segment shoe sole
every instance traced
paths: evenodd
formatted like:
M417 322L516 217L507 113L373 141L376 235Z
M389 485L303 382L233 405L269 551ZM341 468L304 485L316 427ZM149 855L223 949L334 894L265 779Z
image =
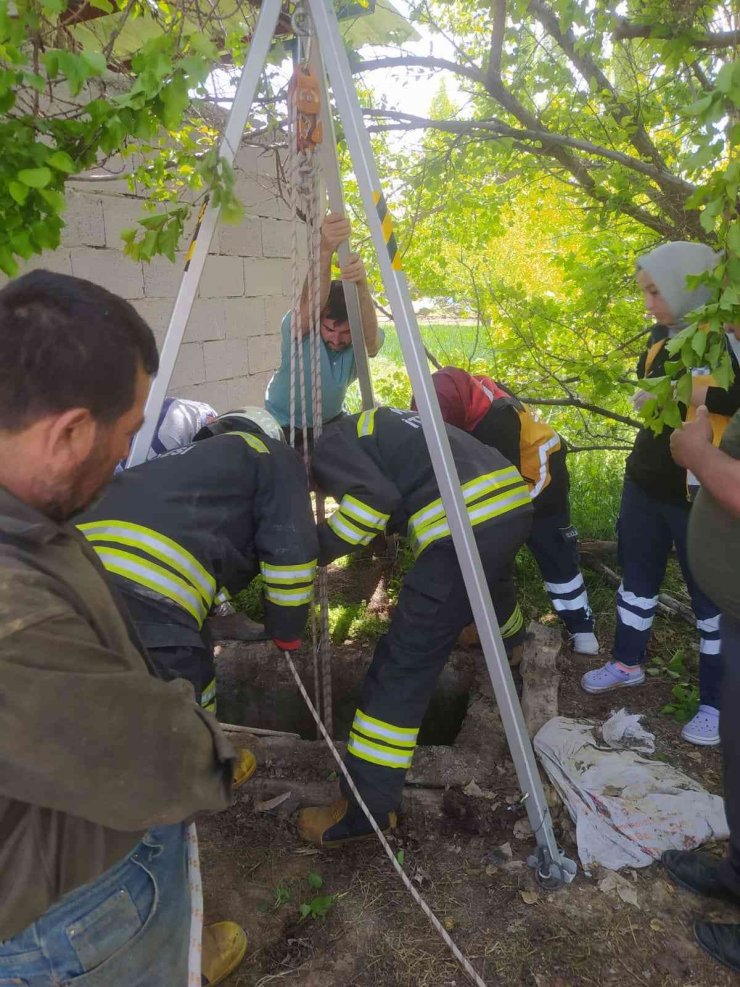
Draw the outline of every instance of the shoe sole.
M313 843L323 848L334 849L353 843L376 839L376 835L373 830L368 833L339 840L334 840L317 844ZM394 830L390 828L380 831L386 835Z
M629 681L621 683L617 683L603 687L593 687L586 685L582 682L581 685L582 689L589 694L600 694L624 688L634 687L643 684L645 681L644 673L642 677L633 681Z
M715 961L727 968L740 973L740 964L734 964L729 962L724 958L717 954L704 943L699 936L697 928L698 923L694 923L693 929L695 941L705 953Z
M720 740L719 736L711 739L703 738L696 736L689 736L682 731L681 734L682 739L693 745L700 746L716 746L720 744Z
M730 892L723 889L719 889L715 892L707 891L701 891L679 877L664 862L663 867L672 882L678 887L689 892L698 897L718 901L731 902L738 903L738 899Z

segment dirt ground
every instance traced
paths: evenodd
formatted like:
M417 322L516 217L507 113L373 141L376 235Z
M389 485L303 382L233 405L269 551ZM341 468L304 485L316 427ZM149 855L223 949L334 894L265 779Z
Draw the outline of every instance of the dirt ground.
M725 987L737 979L704 955L694 943L690 925L698 916L738 922L738 912L677 890L665 877L659 863L642 870L621 872L625 882L612 892L599 888L604 874L578 875L571 885L553 893L540 889L524 859L535 847L525 819L511 762L491 745L495 768L487 774L485 799L465 794L464 787L414 789L392 843L409 875L487 984L563 987L630 983L655 987ZM466 984L468 979L405 889L376 841L329 852L303 846L295 830L295 808L318 795L332 798L337 782L322 745L315 757L284 764L265 741L259 749L260 767L230 810L199 823L207 921L235 920L245 927L251 946L242 967L225 982L226 987L299 984L305 987L371 987L449 987ZM656 735L657 756L669 759L712 791L721 791L721 761L717 749L697 749L680 741L677 724L656 712L669 698L671 683L656 677L628 695L586 697L578 687L580 677L594 662L562 652L560 715L604 718L620 704L645 715L643 723ZM249 664L223 658L219 668L220 698L234 723L241 693L232 671L250 688ZM335 685L345 688L342 669L368 661L372 648L349 643L335 648ZM388 603L373 588L372 575L336 574L354 594L380 608ZM558 807L553 808L556 831L569 856L576 858L572 824ZM475 652L453 656L453 687L465 680L466 669L483 667ZM275 691L282 696L290 687L275 658ZM289 791L290 797L273 809L264 803ZM240 722L254 724L255 706ZM445 716L445 702L437 703L437 720Z

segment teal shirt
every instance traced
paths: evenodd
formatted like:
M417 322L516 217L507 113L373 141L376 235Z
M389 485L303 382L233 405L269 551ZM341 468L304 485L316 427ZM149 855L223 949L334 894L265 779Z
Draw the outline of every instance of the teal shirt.
M358 377L352 345L341 351L332 351L320 339L320 363L322 394L322 419L327 422L341 414L348 386ZM290 425L290 328L291 316L288 312L281 322L281 359L280 364L267 386L265 397L265 407L283 427ZM306 426L313 427L310 342L308 334L302 340L307 409ZM296 385L295 389L296 411L296 427L302 427L303 421L297 354L296 355Z

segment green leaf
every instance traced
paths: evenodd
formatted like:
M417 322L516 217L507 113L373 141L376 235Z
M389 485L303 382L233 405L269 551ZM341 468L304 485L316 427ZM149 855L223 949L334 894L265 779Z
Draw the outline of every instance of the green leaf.
M692 338L692 348L695 354L701 359L706 351L708 338L707 333L700 330L695 332Z
M48 165L55 169L69 174L74 173L77 169L75 163L69 154L61 150L57 150L50 155L46 160Z
M313 888L317 889L323 887L323 879L318 873L314 872L310 872L307 877L308 884Z
M100 51L86 50L80 54L82 59L88 67L91 75L100 76L107 70L107 63L104 55Z
M306 903L302 903L299 907L299 912L302 919L306 918L312 914L312 910L311 905Z
M38 168L23 169L18 172L17 177L21 183L31 188L38 189L43 188L49 184L52 178L52 173L47 167L40 167Z
M324 917L334 904L334 895L326 895L313 898L310 905L310 912L316 917Z
M46 203L50 206L54 213L60 213L64 212L66 205L66 201L63 194L55 190L41 189L39 193Z
M396 860L399 865L403 867L405 857L405 853L403 849L399 849L396 854Z
M20 205L24 205L29 193L29 187L13 180L8 183L8 189L12 198Z

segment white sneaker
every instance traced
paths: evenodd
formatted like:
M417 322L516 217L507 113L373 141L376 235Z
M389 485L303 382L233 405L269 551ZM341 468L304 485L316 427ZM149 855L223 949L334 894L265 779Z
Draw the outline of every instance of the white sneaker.
M681 732L682 738L690 743L701 746L715 746L720 743L719 728L719 710L709 705L700 705L698 712L683 728Z
M600 648L598 640L593 632L580 632L572 635L571 641L574 652L580 654L594 656L598 654Z

